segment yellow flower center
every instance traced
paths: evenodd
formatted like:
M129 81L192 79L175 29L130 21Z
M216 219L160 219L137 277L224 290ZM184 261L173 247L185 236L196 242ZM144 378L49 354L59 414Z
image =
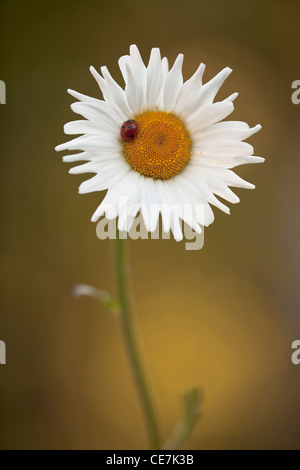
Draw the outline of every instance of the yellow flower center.
M134 169L144 175L157 179L169 179L181 172L189 160L191 153L191 141L188 132L182 122L175 116L171 113L160 111L149 112L139 115L135 119L138 125L138 132L136 136L133 140L127 142L123 142L125 158Z

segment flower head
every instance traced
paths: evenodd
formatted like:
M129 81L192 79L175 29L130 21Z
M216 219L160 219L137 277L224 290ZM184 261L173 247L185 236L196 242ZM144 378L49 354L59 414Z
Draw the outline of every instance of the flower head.
M82 115L86 119L67 123L64 128L65 134L84 134L55 148L59 150L78 150L82 152L62 157L65 162L88 162L70 169L71 174L92 173L97 175L80 184L79 193L108 190L106 195L92 217L92 221L96 221L103 215L109 218L118 216L118 229L128 231L136 215L140 209L147 229L154 232L161 213L164 231L173 231L175 239L182 240L181 219L200 234L202 226L209 226L214 220L211 204L229 214L229 208L215 196L219 196L231 203L236 203L240 200L229 187L252 188L255 187L238 176L230 169L242 164L263 162L264 158L253 156L253 146L243 141L261 129L260 125L250 128L246 123L238 121L222 121L234 110L233 101L237 96L237 92L222 101L214 102L217 92L231 72L231 68L226 68L203 86L202 78L205 67L202 63L189 80L183 82L182 71L183 55L179 54L170 70L166 58L161 58L159 48L152 48L147 68L144 63L136 46L131 45L130 54L119 58L119 64L125 83L124 90L114 80L106 67L101 67L101 76L92 66L90 69L100 88L104 99L100 100L69 90L70 94L78 100L70 106L75 113ZM119 202L122 197L136 208L129 216ZM204 209L200 212L195 209L200 203ZM114 207L113 215L109 213L108 206ZM183 210L186 205L190 207L190 211Z

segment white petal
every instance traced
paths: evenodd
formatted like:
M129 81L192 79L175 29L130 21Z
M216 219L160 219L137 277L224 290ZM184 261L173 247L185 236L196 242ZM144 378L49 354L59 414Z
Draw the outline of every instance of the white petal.
M123 169L122 155L106 155L101 157L97 157L93 159L87 163L82 164L72 168L69 171L70 174L97 173L101 173L103 169L107 168L111 165L115 165L121 161L122 167ZM120 168L113 167L117 170Z
M210 204L214 205L216 207L220 210L228 215L230 215L230 209L224 204L216 198L214 194L211 194L211 195L208 200Z
M130 45L130 56L123 56L119 61L119 65L126 85L125 87L125 91L128 103L134 114L139 114L144 111L145 107L145 98L146 76L146 68L144 64L138 49L135 45Z
M165 85L163 85L159 94L157 102L157 107L156 105L157 110L164 110L164 93ZM162 73L163 77L162 82L164 84L168 73L169 71L169 67L168 60L165 56L162 60Z
M232 141L236 140L241 141L246 139L261 129L260 124L250 129L247 124L244 128L239 125L245 123L239 123L235 124L235 122L230 123L231 125L227 125L228 121L223 122L217 123L209 128L200 131L193 134L193 139L198 140L202 142L208 142L224 140ZM225 124L225 126L222 125Z
M108 166L102 170L101 174L97 174L97 175L82 183L79 187L79 193L82 194L98 191L102 191L103 190L111 187L117 183L130 171L130 167L122 165L118 162L117 164Z
M255 189L255 185L249 182L248 182L237 175L232 171L231 170L227 170L226 176L224 178L224 182L229 186L240 188L249 189Z
M191 117L187 117L187 121L188 127L190 131L198 131L201 129L205 129L209 127L219 121L227 117L233 110L233 104L230 102L218 102L201 109Z
M125 66L127 72L128 82L126 86L126 95L128 102L133 114L139 114L143 111L145 106L144 97L144 88L143 79L141 75L135 77L140 80L135 80L134 69L131 68L128 63Z
M71 109L77 114L81 114L82 116L98 125L101 129L105 130L110 129L116 131L114 132L120 131L120 128L123 121L121 121L115 117L115 115L110 109L105 102L98 101L100 103L90 103L76 102L71 105Z
M162 204L161 209L163 225L164 228L164 218L167 211L168 213L164 231L168 233L170 229L173 233L175 241L181 241L183 238L181 227L179 214L180 210L179 208L180 202L176 198L171 186L170 185L170 180L161 181L160 191ZM166 208L162 207L167 204ZM165 229L170 226L169 230ZM162 214L164 210L165 215Z
M240 199L238 197L221 179L215 178L214 180L212 179L210 180L212 192L216 195L221 197L227 201L231 203L239 203Z
M223 168L219 166L204 164L198 165L199 171L202 175L202 176L206 178L209 185L211 180L214 180L217 176L221 179L229 186L248 189L254 189L255 187L253 184L246 181L241 178L232 171L226 168ZM193 162L190 166L193 168Z
M164 110L168 112L173 110L176 102L179 91L183 84L182 68L183 58L183 54L179 54L176 59L172 68L168 73L165 80L164 91Z
M128 80L126 68L126 64L130 61L130 56L128 55L124 55L119 58L118 62L120 70L124 79L125 84L126 84Z
M146 178L142 175L136 172L133 176L133 181L128 191L127 187L126 201L122 204L120 204L118 226L119 230L129 231L139 210L141 206L141 196L143 188Z
M129 168L128 172L123 174L119 180L110 187L105 197L94 213L91 220L95 222L105 213L108 218L112 218L108 212L111 207L111 213L115 212L116 216L119 214L120 207L125 204L126 204L126 200L135 189L139 180L139 174Z
M232 71L230 68L226 67L225 69L204 85L195 90L195 85L192 93L188 97L188 101L185 107L183 101L177 108L184 114L186 118L189 116L193 119L194 114L197 114L201 108L205 108L212 103L218 91L222 85L225 80ZM200 70L199 73L199 77L202 81L202 75ZM235 98L235 95L231 95L231 98ZM226 102L226 100L223 101Z
M202 197L199 202L207 201L209 203L214 205L224 212L230 214L229 208L218 200L214 195L210 186L209 181L209 176L202 171L196 169L190 165L180 176L186 180L186 182L189 182L191 189L195 188L199 191L201 191ZM208 212L206 207L203 207L206 209L204 221L200 220L199 223L202 225L209 225L214 219L213 213L211 214Z
M62 158L63 162L75 162L84 161L88 161L90 160L90 156L89 152L81 152L79 153L65 156Z
M191 78L184 83L179 92L176 105L174 111L177 115L181 115L185 112L192 112L198 107L198 103L197 98L200 94L202 87L202 81L203 73L205 69L205 65L201 63L197 70Z
M108 79L108 82L96 71L94 67L90 67L90 71L96 80L102 92L105 102L109 104L120 120L121 123L128 119L129 119L130 112L128 110L128 105L126 97L122 96L122 92L125 93L115 82ZM116 101L117 98L120 101Z
M105 102L102 100L100 100L93 97L88 96L71 89L68 89L67 92L72 96L80 101L87 103L97 104L100 102Z
M124 158L122 152L116 152L115 150L111 149L96 149L95 151L91 151L91 150L78 153L77 154L67 155L63 157L63 161L66 162L92 161L96 159L100 159L103 161L116 158L122 159Z
M195 199L190 191L188 191L188 196L187 194L182 186L179 181L175 179L168 180L168 185L170 190L174 195L174 197L177 202L179 209L179 215L181 219L185 222L194 230L198 233L201 233L201 228L197 222L193 214L195 210L195 205L200 202Z
M111 150L118 153L122 151L120 142L116 141L116 139L110 139L109 135L105 136L95 135L83 135L72 140L68 142L58 145L55 149L56 151L67 150L88 150L92 152L102 152Z
M246 123L242 121L225 121L223 122L222 122L215 124L215 127L229 128L230 127L241 129L249 129L249 125Z
M265 158L257 156L248 156L244 157L240 157L230 166L227 167L229 168L233 168L240 165L248 164L263 163L265 160Z
M235 157L248 156L252 154L254 149L251 145L245 142L220 140L216 141L213 140L209 141L203 142L198 138L193 147L193 153L201 157L208 157L206 158L214 157L215 159L227 157Z
M131 45L130 47L130 51L131 65L134 70L137 74L136 82L142 80L142 84L145 88L146 84L146 76L147 70L146 72L146 67L142 59L139 51L136 45Z
M156 193L159 199L160 203L160 211L162 219L162 224L163 230L165 233L169 233L171 228L171 221L170 208L173 203L173 201L168 191L167 191L163 181L159 180L155 180L155 185Z
M200 212L194 212L194 216L197 217L196 219L200 225L208 226L212 223L214 219L214 215L212 210L207 202L213 203L215 198L212 193L207 183L203 178L199 178L195 173L194 170L188 169L186 168L181 174L177 175L175 179L179 184L183 191L187 194L190 199L195 201L195 204L202 205L204 210Z
M169 65L167 57L163 57L162 60L162 67L163 75L164 79L166 77L169 70Z
M121 109L125 116L131 117L131 111L127 101L125 92L124 91L111 76L106 66L104 66L100 68L105 81L109 88L112 98L114 101L114 103L118 104L119 109Z
M77 121L73 121L65 124L64 126L64 130L65 134L73 135L78 134L86 134L84 133L92 134L96 134L102 131L103 133L103 131L100 126L95 123L91 121L85 120L79 120Z
M148 231L153 232L155 231L158 221L159 215L159 206L160 200L157 194L156 189L155 181L151 178L145 178L145 180L141 196L141 211L146 228Z
M234 93L229 96L224 100L222 101L228 101L232 102L238 97L239 93L236 92Z
M179 215L174 210L171 215L171 230L173 234L175 240L179 242L180 241L182 241L183 237Z
M159 48L153 48L151 51L149 62L147 69L146 97L146 105L149 110L155 110L157 105L159 96L163 85L163 75L162 62Z
M202 87L201 94L201 100L200 98L201 107L204 107L210 104L212 104L217 93L226 79L230 74L233 70L228 67L226 67Z

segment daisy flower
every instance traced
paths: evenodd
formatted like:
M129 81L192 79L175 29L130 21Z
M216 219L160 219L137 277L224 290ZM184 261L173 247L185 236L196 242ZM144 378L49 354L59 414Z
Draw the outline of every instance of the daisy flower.
M253 189L255 186L236 175L231 169L243 164L264 162L264 158L253 156L253 146L243 141L261 129L260 125L250 128L246 123L238 121L222 121L234 111L233 101L239 95L235 93L222 101L214 102L217 92L232 70L227 67L204 85L201 81L205 67L202 63L189 80L183 82L182 69L183 55L179 54L170 70L167 58L161 58L160 48L152 48L147 67L144 63L137 47L132 44L129 54L119 58L119 66L125 82L124 90L116 83L105 66L101 68L101 75L91 66L90 71L98 84L103 96L103 100L90 97L72 90L67 90L77 101L71 105L72 110L86 119L67 123L64 127L65 134L83 135L56 147L57 151L68 150L81 152L62 157L65 162L86 162L71 169L71 174L96 173L93 177L82 183L79 188L79 194L107 190L107 194L91 218L95 223L103 214L108 218L118 217L118 229L128 231L135 216L140 211L147 230L153 232L157 225L160 213L164 232L172 231L176 241L183 238L181 220L193 228L197 233L201 233L201 226L209 226L215 220L211 204L229 214L229 209L217 196L231 203L239 203L239 198L229 187ZM128 204L136 209L129 216L127 209ZM195 210L200 204L203 210ZM183 210L188 205L191 210Z

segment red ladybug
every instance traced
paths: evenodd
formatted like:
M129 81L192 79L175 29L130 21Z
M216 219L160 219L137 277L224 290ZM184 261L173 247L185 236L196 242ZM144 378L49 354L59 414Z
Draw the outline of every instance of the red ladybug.
M136 137L138 130L138 126L136 121L132 120L128 120L123 123L120 133L123 140L127 142L132 140Z

